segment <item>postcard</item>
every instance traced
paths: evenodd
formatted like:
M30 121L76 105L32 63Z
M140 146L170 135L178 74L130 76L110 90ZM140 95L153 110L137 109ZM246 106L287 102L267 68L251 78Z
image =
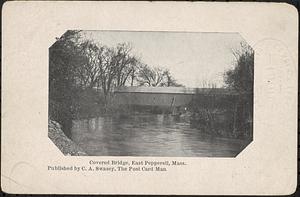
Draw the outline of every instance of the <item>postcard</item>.
M3 45L2 66L1 188L4 192L18 194L123 194L192 195L287 195L295 192L297 183L297 148L298 14L296 8L284 3L170 2L20 2L5 2L3 8L2 41Z

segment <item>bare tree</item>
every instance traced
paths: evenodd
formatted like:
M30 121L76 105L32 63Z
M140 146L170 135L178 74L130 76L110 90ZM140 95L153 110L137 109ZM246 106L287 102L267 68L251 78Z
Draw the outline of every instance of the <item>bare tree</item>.
M199 83L198 84L198 88L206 88L213 89L217 88L217 84L216 83L209 80L203 80Z
M166 82L162 83L161 87L162 86L164 86L171 87L169 86L178 87L184 86L176 82L176 80L174 78L171 74L169 70L167 69L166 69L163 74L164 76L164 81Z
M131 65L130 80L130 86L133 86L135 81L136 81L138 74L138 73L140 69L142 64L140 60L139 59L135 57Z
M117 87L122 86L124 86L129 76L132 71L132 67L135 62L135 57L130 54L132 49L132 47L130 43L119 43L115 49L114 59L115 63L116 74L116 78L115 82Z
M139 85L154 86L180 86L172 76L169 70L166 70L159 67L151 67L141 62L137 57L132 54L132 45L129 43L120 43L115 47L108 47L95 42L94 40L87 39L81 41L78 47L80 49L81 57L83 63L75 69L75 73L74 77L81 88L95 88L93 87L101 88L106 96L111 91L112 87L116 87L125 86L128 82L132 87L136 81Z
M148 86L152 86L156 87L158 86L162 86L164 78L165 75L163 70L161 68L157 67L152 68L145 64L146 65L142 65L138 75L138 77L137 79L140 85Z
M155 86L153 87L162 86L168 86L166 87L172 86L177 86L175 87L182 86L182 85L177 83L175 79L173 77L168 69L163 69L159 67L156 67L152 68L147 65L142 65L139 71L137 80L141 86Z
M99 83L100 83L104 93L106 95L110 92L112 85L116 75L116 61L113 48L105 48L105 49L104 53L98 56L99 62L101 61L101 66L99 66L100 70Z
M239 50L232 50L232 53L236 59L235 63L234 64L234 69L229 70L225 72L224 76L227 87L234 88L236 91L241 92L250 92L250 94L253 90L253 82L254 76L253 78L254 66L254 53L253 49L246 43L242 42L240 43L241 47Z
M106 49L106 47L104 46L100 46L93 42L89 40L87 40L82 43L81 44L81 49L82 53L85 58L84 59L85 64L78 69L77 72L78 77L81 84L83 88L92 88L99 85L98 81L99 82L101 74L101 69L103 66L103 55Z

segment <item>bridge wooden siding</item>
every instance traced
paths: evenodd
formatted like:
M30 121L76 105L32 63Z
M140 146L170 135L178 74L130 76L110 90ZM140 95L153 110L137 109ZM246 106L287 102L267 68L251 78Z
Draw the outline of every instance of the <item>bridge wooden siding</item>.
M117 88L113 91L115 96L114 100L116 105L131 105L154 106L165 106L174 107L185 106L189 104L193 99L197 95L231 95L236 94L229 90L222 88L216 88L212 89L208 88L196 88L174 87L138 87L132 86L130 87L123 87Z

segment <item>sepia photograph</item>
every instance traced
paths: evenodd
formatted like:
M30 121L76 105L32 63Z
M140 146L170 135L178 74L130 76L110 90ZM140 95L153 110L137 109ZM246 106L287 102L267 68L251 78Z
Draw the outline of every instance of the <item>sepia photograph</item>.
M254 52L239 33L179 32L97 31L75 30L67 30L49 49L49 137L65 155L113 156L157 156L180 157L235 157L252 141L253 133L253 106Z

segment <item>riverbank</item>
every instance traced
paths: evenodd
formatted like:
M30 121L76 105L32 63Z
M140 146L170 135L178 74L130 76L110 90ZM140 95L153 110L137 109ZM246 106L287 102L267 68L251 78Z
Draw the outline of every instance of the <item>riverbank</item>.
M61 128L61 125L55 121L51 120L49 120L48 123L48 136L52 141L64 155L75 156L85 156L87 155L84 150L80 147L78 145L65 135Z

